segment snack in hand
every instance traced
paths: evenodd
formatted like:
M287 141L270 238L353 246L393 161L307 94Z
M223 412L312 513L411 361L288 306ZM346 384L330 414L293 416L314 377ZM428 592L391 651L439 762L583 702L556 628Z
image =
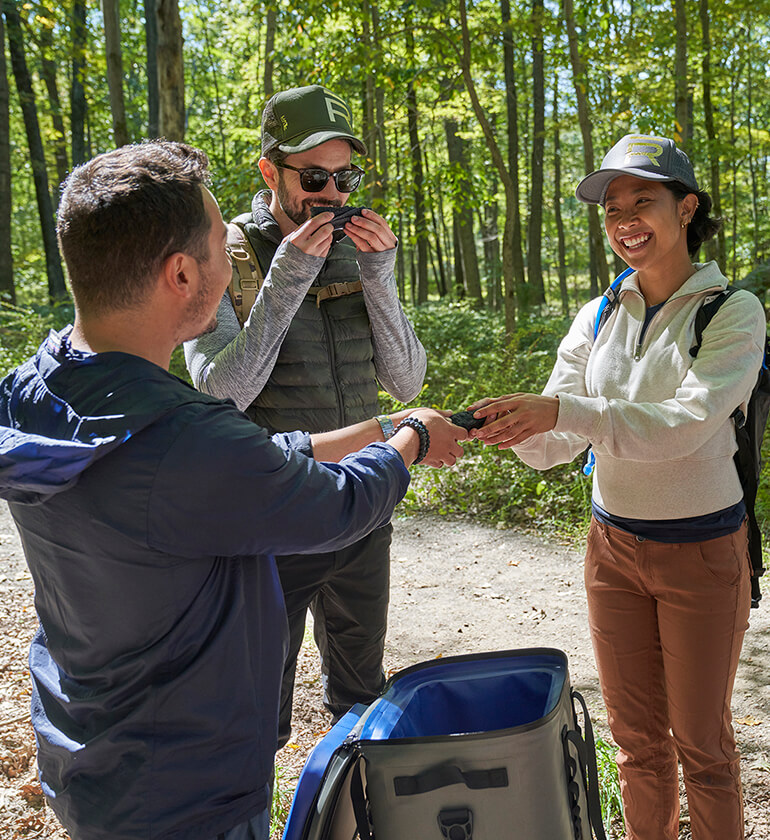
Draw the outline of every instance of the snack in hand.
M452 423L468 430L481 428L484 424L486 418L476 418L471 411L465 410L452 414L449 418Z

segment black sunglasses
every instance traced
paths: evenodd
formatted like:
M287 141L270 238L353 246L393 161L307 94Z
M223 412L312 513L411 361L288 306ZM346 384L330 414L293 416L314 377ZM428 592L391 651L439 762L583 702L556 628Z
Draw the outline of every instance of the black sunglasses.
M279 168L291 170L300 173L300 185L305 192L313 193L322 191L326 185L330 177L334 179L337 190L343 193L351 193L357 189L365 172L356 166L339 170L333 173L321 168L298 168L285 164L276 164Z

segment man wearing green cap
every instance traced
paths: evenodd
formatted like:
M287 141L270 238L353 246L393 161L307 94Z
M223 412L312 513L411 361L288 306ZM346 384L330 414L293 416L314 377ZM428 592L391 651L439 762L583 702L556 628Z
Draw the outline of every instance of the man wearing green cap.
M426 369L426 355L398 300L394 274L397 240L386 221L371 209L360 209L344 226L345 239L333 240L332 212L310 216L313 206L344 206L361 181L364 171L351 163L351 153L366 154L366 145L354 134L346 101L316 84L279 92L268 101L262 116L262 154L258 165L268 189L255 194L250 211L233 220L244 230L264 279L253 306L239 317L230 295L224 295L218 310L216 331L185 344L186 363L197 388L220 398L229 397L255 421L273 433L300 428L312 432L334 429L378 415L378 387L405 403L419 395ZM291 733L291 708L297 655L303 639L307 607L313 610L315 638L321 655L325 705L336 719L356 702L371 702L385 684L382 663L388 606L391 527L388 523L347 549L330 554L277 557L290 628L290 643L282 688L278 745L285 745ZM393 432L389 419L380 418L384 440Z

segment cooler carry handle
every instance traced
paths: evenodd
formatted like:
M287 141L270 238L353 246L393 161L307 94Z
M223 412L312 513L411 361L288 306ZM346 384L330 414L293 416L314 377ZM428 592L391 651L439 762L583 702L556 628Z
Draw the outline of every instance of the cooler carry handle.
M396 796L409 796L428 792L452 785L461 783L474 790L504 787L508 787L508 776L506 767L502 767L486 770L480 770L462 771L457 765L438 765L413 776L400 776L394 778L394 787Z

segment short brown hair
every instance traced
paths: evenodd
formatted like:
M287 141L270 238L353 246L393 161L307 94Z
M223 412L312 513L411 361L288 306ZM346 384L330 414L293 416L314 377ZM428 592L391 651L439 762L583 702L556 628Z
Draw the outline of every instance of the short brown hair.
M81 311L92 314L135 306L141 302L149 291L164 260L174 252L184 252L203 262L208 258L207 238L211 223L204 205L202 186L209 182L208 159L204 152L183 143L155 139L104 153L75 169L65 181L58 213L57 233L68 271L75 301Z

